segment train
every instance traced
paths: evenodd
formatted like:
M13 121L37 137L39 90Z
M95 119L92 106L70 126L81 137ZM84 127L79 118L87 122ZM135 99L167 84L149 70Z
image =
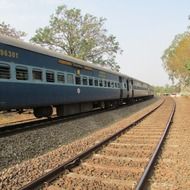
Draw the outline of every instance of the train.
M75 58L25 42L5 36L0 35L0 111L11 110L16 110L21 112L25 109L32 109L34 116L38 118L45 117L51 117L54 109L56 111L56 115L59 116L69 115L77 113L89 111L98 108L104 108L112 106L116 106L132 100L136 100L144 98L149 98L154 96L154 90L152 86L146 83L121 73Z

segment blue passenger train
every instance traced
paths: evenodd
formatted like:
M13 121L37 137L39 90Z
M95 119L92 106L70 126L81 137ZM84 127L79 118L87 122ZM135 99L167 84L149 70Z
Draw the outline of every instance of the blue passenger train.
M21 110L29 108L33 110L34 115L39 118L42 117L50 117L53 111L53 107L55 107L58 116L74 114L91 110L96 107L104 108L105 107L121 104L130 100L154 96L153 95L153 88L148 84L123 74L109 70L93 64L71 57L67 56L36 46L9 37L1 36L0 37L0 110L13 110L11 109Z

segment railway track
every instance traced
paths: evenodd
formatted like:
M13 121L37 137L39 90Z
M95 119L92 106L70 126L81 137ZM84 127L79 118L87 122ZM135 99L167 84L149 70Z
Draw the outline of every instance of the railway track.
M89 112L85 112L83 113L66 116L58 117L54 116L50 118L40 119L34 119L32 120L15 123L9 125L9 124L5 126L0 127L0 138L3 137L9 136L26 131L31 130L35 130L33 129L47 127L50 125L57 124L59 123L68 121L81 118L84 117L91 116L89 115L101 113L105 111L108 111L108 109L105 110L94 110ZM113 107L112 109L114 109Z
M154 167L155 168L151 174L151 178L148 179L147 189L151 189L158 190L163 189L174 190L185 190L190 189L190 150L190 145L189 147L190 139L190 122L189 118L190 112L190 98L184 97L175 97L176 105L176 110L175 115L172 126L166 138L166 140L159 155Z
M51 171L21 188L23 190L34 189L45 185L44 189L58 188L69 189L141 189L143 187L149 172L154 162L172 120L175 110L175 102L171 99L166 99L166 101L147 113L137 120L133 122L125 128L119 131L106 139L83 152Z
M104 109L96 109L88 112L80 113L72 115L59 117L56 117L56 115L54 115L50 118L40 119L33 119L25 120L17 122L12 122L8 124L4 125L0 125L0 138L13 135L19 133L30 130L35 130L33 129L47 127L50 125L57 124L63 122L64 122L89 116L93 114L99 114L106 111L110 111L116 109L118 109L124 106L129 106L144 101L146 101L142 99L137 102L129 102L128 104L124 104L118 107L112 107Z

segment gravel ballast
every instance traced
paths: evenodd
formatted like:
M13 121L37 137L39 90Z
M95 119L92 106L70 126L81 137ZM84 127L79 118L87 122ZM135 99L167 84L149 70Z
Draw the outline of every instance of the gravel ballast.
M58 124L30 131L27 131L23 133L17 134L13 136L2 138L0 138L0 170L7 167L20 163L21 161L30 159L43 154L58 147L72 142L77 139L84 137L95 131L103 128L115 122L124 117L126 117L151 104L157 100L156 98L143 102L127 107L122 107L122 108L97 114L83 118L78 119L60 124Z
M64 145L50 152L36 158L29 160L8 168L5 168L0 174L0 189L17 189L32 180L38 177L47 172L51 169L59 165L69 158L77 154L91 146L97 143L102 139L106 137L114 132L119 130L119 129L123 128L123 125L127 125L135 119L133 118L138 118L144 114L145 110L149 110L157 104L158 105L160 101L153 105L149 106L142 110L134 114L129 117L122 119L118 122L108 127L104 129L100 129L92 134L91 130L91 135L83 134L83 137L89 135L81 140L77 140L72 143L68 145ZM127 112L131 113L133 110L137 110L137 106L143 106L142 104L146 105L151 103L156 100L152 100L148 102L144 102L141 104L135 105L136 109L132 106L127 108ZM97 118L99 122L97 123L101 123L101 119L104 120L110 115L105 113L107 115L101 116L103 118ZM112 114L116 115L115 111L119 110L114 110ZM124 114L124 111L122 107L121 113ZM89 117L83 120L89 121ZM95 116L90 116L92 118ZM85 123L82 124L85 126Z
M167 98L163 105L149 116L128 131L127 131L117 138L115 139L98 151L96 151L90 156L82 161L82 163L66 172L65 174L61 176L47 188L49 190L50 187L59 187L60 189L69 189L67 190L78 189L84 190L93 189L119 189L121 190L134 189L142 174L156 146L159 141L160 137L164 130L172 109L173 107L173 101L171 98ZM114 165L113 162L118 161L121 164L118 168L118 164ZM119 145L115 148L113 148L112 143ZM129 145L136 146L133 150ZM123 148L123 145L128 146L128 148ZM105 163L105 159L109 159L109 161ZM142 164L142 160L146 161ZM141 163L138 163L140 159ZM97 158L98 155L99 161Z
M176 104L176 112L174 116L173 123L167 137L161 153L157 162L154 169L153 174L149 181L148 187L145 189L151 189L158 190L162 189L169 190L186 190L190 189L190 98L186 97L179 98L175 98Z

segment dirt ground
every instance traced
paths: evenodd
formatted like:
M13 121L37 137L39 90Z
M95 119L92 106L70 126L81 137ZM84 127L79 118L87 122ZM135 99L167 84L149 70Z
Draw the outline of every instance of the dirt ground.
M0 113L0 126L3 125L5 125L12 122L16 122L30 119L34 119L35 118L32 113L31 111L31 113L27 112L22 114L19 114L15 112L10 112L8 113Z
M152 176L149 181L149 189L160 190L160 189L175 190L185 189L184 190L190 189L190 145L189 147L190 141L190 118L189 120L190 112L190 97L175 97L174 99L176 102L176 111L174 116L173 123L166 138L166 142L165 142L158 160L155 166L155 169Z

